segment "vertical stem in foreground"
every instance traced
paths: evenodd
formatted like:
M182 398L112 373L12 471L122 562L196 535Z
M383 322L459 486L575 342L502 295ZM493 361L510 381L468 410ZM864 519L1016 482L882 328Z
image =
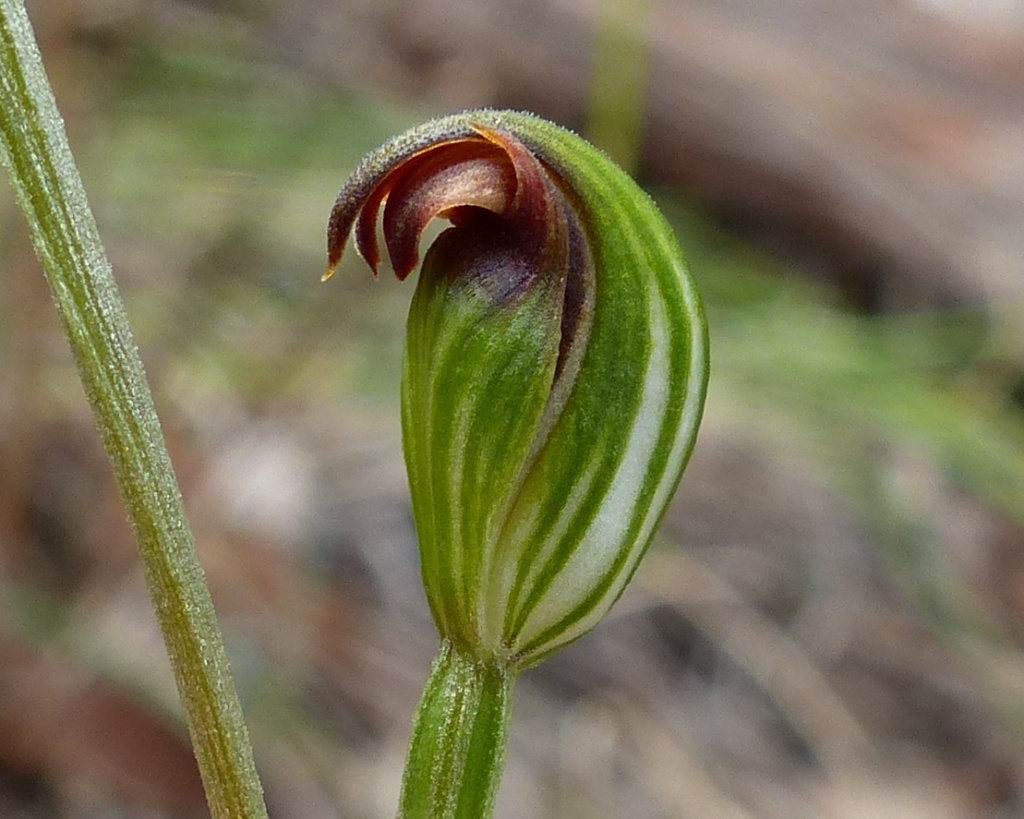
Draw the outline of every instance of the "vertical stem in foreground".
M22 0L0 0L0 160L9 174L19 204L29 224L35 249L43 266L138 541L152 600L169 653L213 819L265 819L266 811L249 741L210 597L140 359L131 336L123 304L85 195Z
M450 641L444 640L434 663L417 712L405 769L398 819L487 819L491 816L503 768L515 671L496 664L483 662L454 647Z

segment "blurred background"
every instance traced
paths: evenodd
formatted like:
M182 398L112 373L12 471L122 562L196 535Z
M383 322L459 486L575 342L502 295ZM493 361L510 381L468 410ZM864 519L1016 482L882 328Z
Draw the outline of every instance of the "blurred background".
M365 150L429 116L478 105L528 108L585 134L618 158L659 201L677 230L708 304L714 368L702 437L660 534L630 590L598 630L520 679L498 818L965 819L1024 817L1024 6L1014 0L31 0L27 4L142 351L226 635L273 817L393 817L412 713L437 644L421 589L400 445L397 400L404 314L412 290L349 259L329 285L322 285L326 219L338 188ZM20 215L7 189L0 196L0 817L203 817L206 809L132 539Z

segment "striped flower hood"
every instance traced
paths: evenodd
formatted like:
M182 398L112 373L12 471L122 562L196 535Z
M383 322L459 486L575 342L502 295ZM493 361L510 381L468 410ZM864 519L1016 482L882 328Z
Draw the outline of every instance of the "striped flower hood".
M473 111L434 121L390 142L364 159L338 196L328 227L329 278L351 233L359 253L377 273L381 258L377 221L396 276L403 280L416 268L423 230L437 216L452 224L431 243L423 261L408 319L402 389L403 438L427 597L440 634L479 657L523 668L590 630L620 596L645 551L690 455L702 412L707 374L707 338L702 309L674 235L649 198L604 155L571 133L526 113Z

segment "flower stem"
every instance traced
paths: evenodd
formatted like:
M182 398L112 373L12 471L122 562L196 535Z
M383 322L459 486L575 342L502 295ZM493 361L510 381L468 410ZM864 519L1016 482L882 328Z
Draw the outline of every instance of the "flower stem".
M503 767L515 671L495 663L486 663L457 648L445 639L434 663L417 712L405 769L398 819L487 819L492 815L495 798Z
M22 0L0 0L0 160L8 173L48 281L138 541L149 589L182 701L213 819L264 819L267 815L249 741L213 607L140 359L129 329L126 313L80 179Z

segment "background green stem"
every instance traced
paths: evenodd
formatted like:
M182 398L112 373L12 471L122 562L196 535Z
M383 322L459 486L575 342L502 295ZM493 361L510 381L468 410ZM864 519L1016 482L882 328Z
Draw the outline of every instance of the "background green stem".
M593 51L586 135L591 142L603 150L631 176L635 176L640 163L644 136L650 69L649 43L646 30L650 0L600 0Z
M417 712L403 782L399 819L486 819L492 815L495 798L503 767L514 677L514 671L495 664L485 663L457 649L447 640L442 642Z
M164 637L214 819L259 819L266 816L261 787L219 629L140 359L132 339L123 304L82 186L27 15L20 0L0 0L0 156L29 225L36 251L43 266L138 541L157 618Z

